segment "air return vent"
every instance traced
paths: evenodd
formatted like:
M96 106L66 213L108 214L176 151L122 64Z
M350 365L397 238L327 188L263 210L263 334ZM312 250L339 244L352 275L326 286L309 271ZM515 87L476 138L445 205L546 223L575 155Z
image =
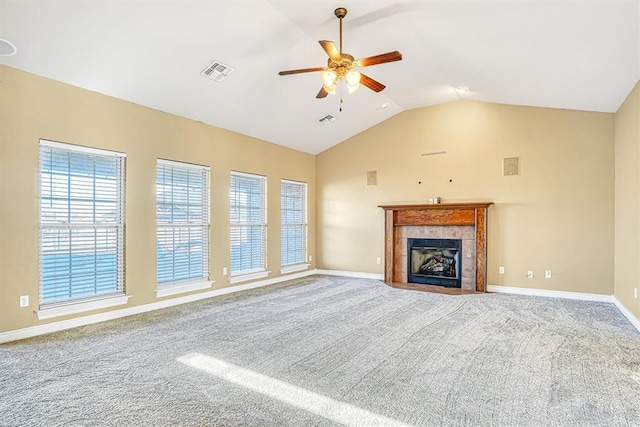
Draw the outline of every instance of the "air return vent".
M329 114L324 117L318 120L319 123L325 125L335 120L335 117Z
M216 60L216 61L212 62L209 66L202 71L201 74L212 79L216 81L221 81L229 75L234 69L225 64L221 62Z

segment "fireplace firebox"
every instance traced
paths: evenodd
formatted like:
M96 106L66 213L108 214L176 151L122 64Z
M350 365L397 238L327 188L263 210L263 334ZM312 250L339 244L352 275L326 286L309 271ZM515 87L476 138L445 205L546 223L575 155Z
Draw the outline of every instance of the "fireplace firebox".
M462 240L458 239L425 239L409 238L407 241L408 248L407 253L407 277L408 283L414 283L436 285L447 287L462 288Z

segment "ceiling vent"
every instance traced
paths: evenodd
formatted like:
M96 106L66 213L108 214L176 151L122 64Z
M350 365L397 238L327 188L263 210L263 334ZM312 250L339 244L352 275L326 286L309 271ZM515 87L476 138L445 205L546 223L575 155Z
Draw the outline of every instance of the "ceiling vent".
M324 117L318 120L319 123L325 125L335 120L335 117L329 114Z
M216 61L212 62L209 66L202 71L201 74L214 80L219 82L226 78L234 69L225 64L221 62L216 60Z

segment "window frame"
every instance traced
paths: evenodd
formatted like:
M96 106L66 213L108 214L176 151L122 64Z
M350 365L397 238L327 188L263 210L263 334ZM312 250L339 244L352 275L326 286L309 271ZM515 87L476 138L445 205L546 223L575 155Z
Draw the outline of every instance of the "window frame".
M271 273L267 269L267 176L235 171L230 171L229 195L230 211L230 269L230 284L267 277ZM244 239L233 236L244 236L245 242L240 242L251 247L250 254L250 264L258 264L258 266L238 270L234 270L234 246L238 245L238 239ZM246 200L248 195L255 197L257 193L238 192L238 185L234 185L235 179L253 180L254 184L258 184L260 189L258 193L259 206L250 204L250 202L240 200L242 194ZM259 254L252 253L256 243L262 250ZM250 220L249 216L255 215L255 209L259 210L259 218ZM261 240L255 242L252 236L257 230ZM239 194L234 196L234 192Z
M44 319L91 310L125 304L129 297L125 292L125 183L126 153L40 139L39 144L39 186L38 190L39 210L39 238L38 243L39 271L38 318ZM73 163L84 155L89 162ZM97 265L102 260L104 264L100 270ZM58 162L59 168L54 168L54 161ZM68 255L68 262L64 262Z
M163 159L156 159L156 279L157 283L156 296L161 297L190 291L210 288L213 283L210 278L210 166ZM174 174L190 180L190 174L196 172L195 180L200 180L201 186L195 186L200 190L191 198L190 194L191 186L174 184ZM198 236L201 250L195 250L196 257L192 262L191 253L192 236ZM160 176L161 171L171 173L171 182L163 181L161 189ZM161 220L161 205L171 210L168 220ZM160 195L163 188L169 190L170 201L161 200ZM184 219L176 219L174 213L178 210L185 215ZM160 279L163 273L171 276L171 280ZM176 239L182 241L186 233L188 240L185 247L185 242L176 242ZM185 277L176 277L185 274L184 268L188 269ZM181 202L173 201L182 197ZM197 263L201 263L199 270Z
M308 185L304 182L285 179L281 179L281 274L284 274L308 269L310 265L307 262L308 246L308 204L307 193ZM295 200L288 200L294 197L287 194L287 186L300 188L302 201L298 210L295 206ZM292 253L288 250L291 240L295 242L301 240L300 244L293 246L301 246L299 253L297 247ZM290 229L302 228L301 237L293 235L286 230ZM301 221L290 221L286 219L290 217L286 211L294 212L294 217L301 218ZM297 260L293 262L285 262L285 258L289 259L293 255ZM286 250L287 256L284 255Z

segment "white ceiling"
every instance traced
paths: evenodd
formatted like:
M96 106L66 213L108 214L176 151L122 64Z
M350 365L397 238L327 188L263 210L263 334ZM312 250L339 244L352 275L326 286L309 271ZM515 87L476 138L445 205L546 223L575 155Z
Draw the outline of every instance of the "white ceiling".
M314 154L322 151L402 111L462 99L511 104L607 112L615 112L640 76L639 0L572 1L568 0L434 1L282 1L278 0L192 1L60 1L0 0L0 38L10 41L19 49L15 56L0 57L0 63L88 89ZM317 40L339 40L339 22L332 12L342 5L349 10L344 22L344 51L358 58L398 50L403 54L403 61L368 67L366 74L388 86L377 94L362 86L355 94L344 96L343 111L339 112L339 97L314 98L321 86L320 73L277 76L280 70L324 66L327 58ZM216 82L199 74L216 58L235 69L224 82ZM317 121L329 113L337 119L326 126ZM469 86L470 93L456 93L456 86ZM383 103L391 104L386 110L377 109Z

